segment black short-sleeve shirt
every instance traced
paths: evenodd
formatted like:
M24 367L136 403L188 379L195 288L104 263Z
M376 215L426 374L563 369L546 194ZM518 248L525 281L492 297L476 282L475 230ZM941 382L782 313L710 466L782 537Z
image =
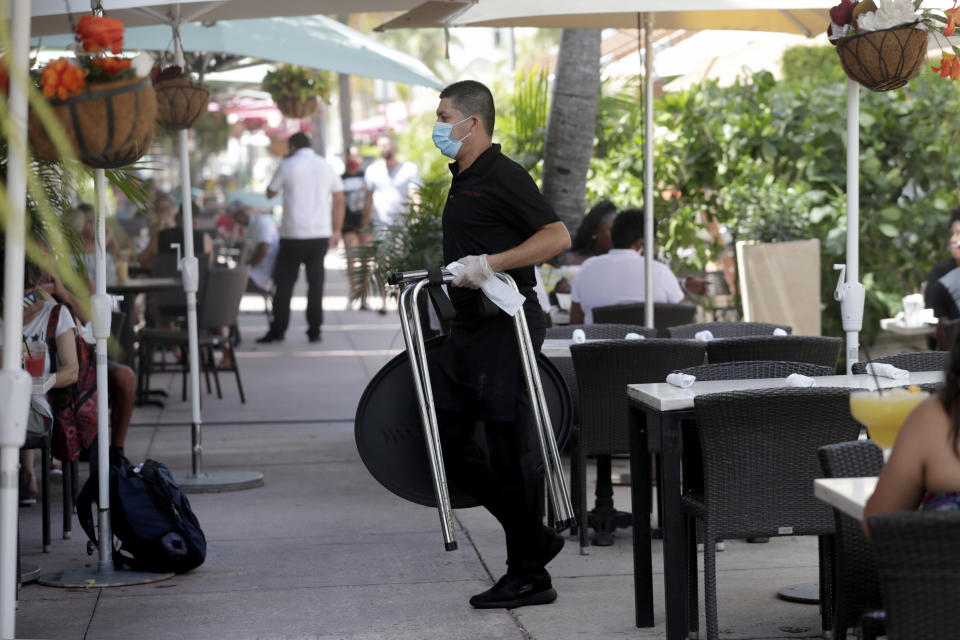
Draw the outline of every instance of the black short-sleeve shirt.
M457 163L449 165L454 176L443 214L443 250L445 264L469 255L495 254L518 246L544 226L560 220L545 200L532 179L522 167L501 153L499 145L495 144L480 155L468 169L459 175ZM448 291L458 313L440 355L440 376L434 377L435 402L439 408L473 415L481 419L506 421L514 418L518 392L522 392L519 352L515 341L513 320L504 313L483 303L482 293L478 290L450 286ZM524 310L537 350L543 337L544 317L533 290L535 279L533 266L508 271L526 298Z
M541 228L560 219L542 195L531 177L520 165L501 153L499 144L493 144L477 158L469 168L459 175L456 161L449 166L454 175L443 213L443 251L445 265L468 255L494 254L511 249L521 244ZM508 271L527 300L525 309L531 328L544 327L542 312L536 300L534 267L530 266ZM477 290L449 287L450 295L460 317L468 318L481 294Z
M946 317L953 319L960 318L960 310L953 296L941 280L945 276L955 269L960 268L954 259L950 258L936 264L929 272L926 287L924 291L925 307L934 309L934 314L937 318Z

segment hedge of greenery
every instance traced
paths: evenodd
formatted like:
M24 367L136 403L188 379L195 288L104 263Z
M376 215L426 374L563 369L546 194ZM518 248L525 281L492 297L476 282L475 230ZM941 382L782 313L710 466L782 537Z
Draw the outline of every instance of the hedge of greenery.
M838 304L831 299L837 276L831 265L844 261L846 220L845 187L846 83L832 48L814 49L801 47L784 56L786 79L778 82L766 71L724 89L712 81L680 93L666 94L655 105L655 200L659 248L678 268L701 269L721 248L702 231L707 218L726 224L734 238L768 242L820 238L823 328L825 335L842 335ZM919 289L931 264L947 256L946 222L951 208L960 202L956 171L960 164L957 127L951 125L960 112L958 86L925 69L906 88L881 94L860 89L860 246L861 280L868 289L863 336L870 342L878 330L879 319L899 312L901 296ZM595 155L588 181L588 201L608 197L620 205L643 206L643 126L634 91L601 98Z

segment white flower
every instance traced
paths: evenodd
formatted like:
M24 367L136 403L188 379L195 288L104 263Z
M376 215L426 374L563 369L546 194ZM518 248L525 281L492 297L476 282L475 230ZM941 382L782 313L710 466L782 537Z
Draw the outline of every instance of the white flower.
M873 31L890 28L914 22L920 19L914 8L912 0L878 0L878 10L860 15L857 21L857 27L859 31ZM917 26L922 28L922 24Z
M849 23L845 25L840 26L833 22L831 22L831 27L829 30L829 40L838 40L847 36L853 31L853 24Z

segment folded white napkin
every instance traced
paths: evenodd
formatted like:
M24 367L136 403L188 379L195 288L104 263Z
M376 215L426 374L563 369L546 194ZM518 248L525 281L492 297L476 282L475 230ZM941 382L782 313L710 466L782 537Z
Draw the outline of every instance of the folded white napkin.
M778 327L773 330L773 335L778 336L783 336L790 335L783 329Z
M572 334L572 339L575 344L581 344L586 342L586 338L585 333L582 329L575 329Z
M513 317L522 306L525 300L524 296L494 275L486 279L481 288L484 294L501 309ZM462 264L458 262L452 262L445 268L456 276L460 275L464 268Z
M697 341L708 342L714 339L712 332L708 330L705 330L696 332L695 336L694 336Z
M796 373L791 373L786 379L786 385L794 387L811 387L816 386L815 378Z
M868 363L866 369L867 373L896 380L909 379L909 372L903 369L898 368L888 363Z
M641 340L645 339L645 337L639 334L632 332L625 334L625 339L628 340Z
M682 388L690 387L695 381L696 377L692 375L679 372L669 373L666 379L666 382L672 385Z

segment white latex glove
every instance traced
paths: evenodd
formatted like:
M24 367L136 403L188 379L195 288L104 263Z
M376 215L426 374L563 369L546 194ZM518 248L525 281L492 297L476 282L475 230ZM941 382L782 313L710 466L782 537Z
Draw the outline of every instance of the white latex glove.
M466 256L457 260L463 267L463 272L450 283L454 286L476 289L481 288L488 279L494 277L494 273L488 263L486 254L482 254L478 256Z

